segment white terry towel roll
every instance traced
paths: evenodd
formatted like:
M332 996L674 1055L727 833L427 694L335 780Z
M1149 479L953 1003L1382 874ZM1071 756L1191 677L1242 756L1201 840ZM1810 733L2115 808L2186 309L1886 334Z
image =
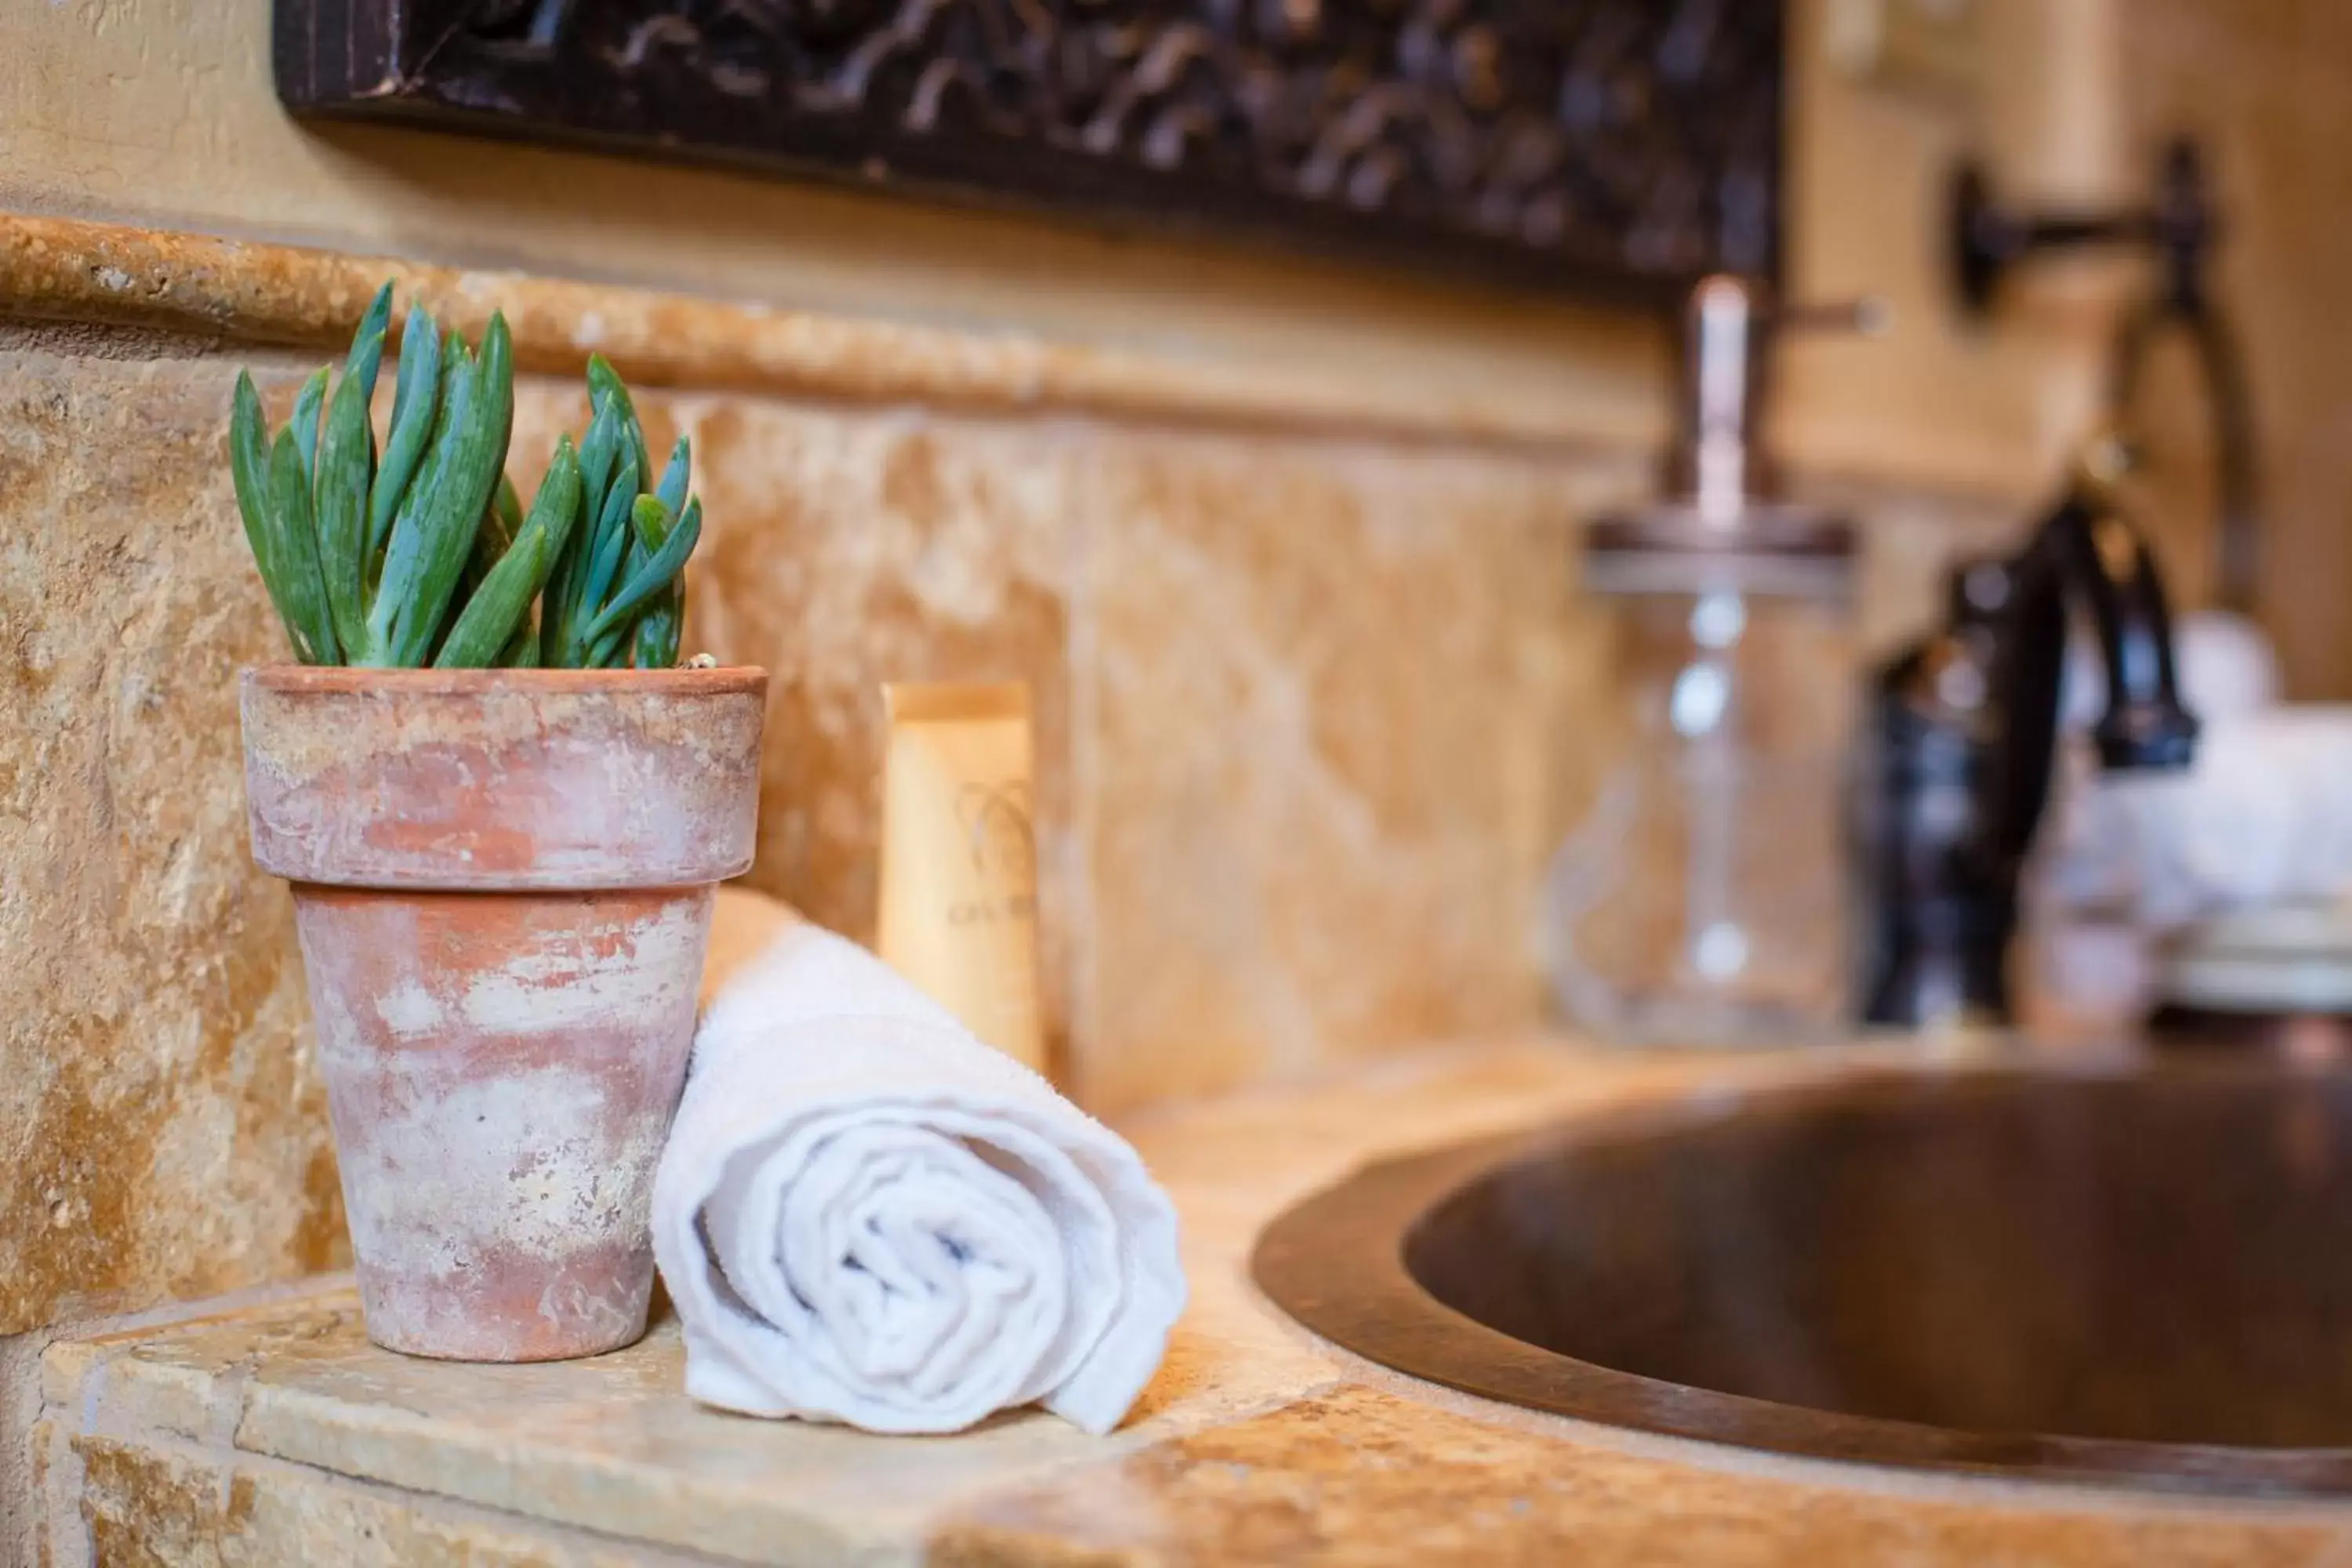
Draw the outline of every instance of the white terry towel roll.
M688 1393L701 1402L746 1414L839 1422L889 1434L957 1432L1002 1409L1036 1402L1092 1433L1114 1428L1155 1372L1186 1296L1172 1206L1128 1143L1060 1096L1042 1078L988 1046L868 952L809 923L790 924L717 992L697 1037L688 1087L656 1177L652 1213L656 1259L685 1330Z

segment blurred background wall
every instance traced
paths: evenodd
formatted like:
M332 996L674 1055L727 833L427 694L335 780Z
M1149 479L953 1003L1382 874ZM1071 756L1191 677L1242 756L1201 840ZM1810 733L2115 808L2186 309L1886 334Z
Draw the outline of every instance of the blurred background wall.
M340 1258L341 1219L285 895L246 858L233 674L278 647L229 501L220 437L235 367L251 363L280 407L394 258L436 307L475 328L497 303L519 323L519 453L582 419L576 365L600 344L648 381L652 423L693 433L713 523L696 572L693 643L776 673L759 883L855 933L870 922L877 680L950 673L1024 677L1039 691L1052 1005L1069 1082L1108 1112L1450 1037L1536 1028L1544 1015L1527 927L1536 878L1605 752L1609 647L1576 587L1580 520L1648 486L1666 420L1666 334L1644 320L1238 248L956 211L820 187L407 132L296 129L274 100L259 0L61 0L0 10L0 1333L286 1277ZM2352 567L2339 519L2352 376L2352 206L2337 200L2352 133L2352 13L2308 0L1979 0L1965 69L1912 74L1837 60L1838 0L1801 0L1791 39L1789 280L1801 294L1885 293L1897 312L1892 339L1792 347L1784 363L1783 445L1801 488L1853 501L1868 527L1865 620L1881 645L1923 619L1951 552L2007 536L2095 410L2105 332L2132 268L2095 261L2040 271L1982 328L1954 320L1939 268L1944 177L1968 150L2020 198L2102 200L2137 194L2165 132L2204 135L2229 212L2222 289L2247 338L2270 500L2263 604L2300 697L2352 695L2352 629L2334 603ZM2192 603L2210 576L2194 406L2166 392L2164 548Z

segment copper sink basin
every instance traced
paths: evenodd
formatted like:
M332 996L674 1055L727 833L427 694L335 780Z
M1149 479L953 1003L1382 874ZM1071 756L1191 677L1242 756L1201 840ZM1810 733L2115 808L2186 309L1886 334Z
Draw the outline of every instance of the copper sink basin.
M2138 1064L2096 1071L1885 1072L1727 1102L1688 1101L1376 1165L1286 1213L1260 1237L1254 1270L1268 1295L1310 1328L1377 1363L1496 1399L1624 1426L1831 1458L2183 1489L2299 1495L2352 1495L2352 1073L2298 1074L2268 1063Z

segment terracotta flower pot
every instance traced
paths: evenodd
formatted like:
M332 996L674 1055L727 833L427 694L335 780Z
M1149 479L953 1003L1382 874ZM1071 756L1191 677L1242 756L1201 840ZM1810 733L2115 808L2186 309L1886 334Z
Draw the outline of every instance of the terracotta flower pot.
M247 670L240 693L255 859L291 882L369 1337L410 1354L480 1361L533 1361L595 1354L643 1334L653 1272L647 1215L652 1174L683 1086L715 883L746 870L752 859L766 676L757 669L399 671L282 666Z

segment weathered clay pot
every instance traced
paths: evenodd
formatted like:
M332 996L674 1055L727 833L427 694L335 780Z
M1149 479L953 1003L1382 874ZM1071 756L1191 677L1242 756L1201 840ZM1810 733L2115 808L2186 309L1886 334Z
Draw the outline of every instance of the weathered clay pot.
M368 1331L379 1345L419 1355L480 1361L539 1361L592 1354L630 1343L644 1332L653 1271L647 1215L653 1172L683 1086L715 882L743 872L752 860L765 675L757 669L394 671L286 666L247 670L241 694L252 844L257 863L291 882Z

